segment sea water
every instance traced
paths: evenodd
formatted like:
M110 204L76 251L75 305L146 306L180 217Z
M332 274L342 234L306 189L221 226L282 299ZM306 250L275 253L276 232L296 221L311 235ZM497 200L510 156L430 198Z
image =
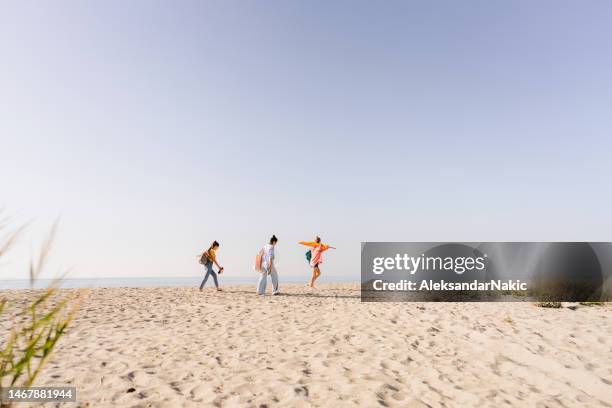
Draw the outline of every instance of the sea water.
M203 278L203 276L177 277L134 277L102 278L66 278L61 282L60 287L65 288L100 288L123 287L142 287L165 286L199 286ZM0 280L0 290L5 289L14 289L47 288L53 281L50 279L37 279L32 287L28 279ZM254 272L252 277L245 277L227 276L223 273L219 278L220 286L227 285L249 284L256 285L259 275ZM359 282L359 277L358 276L336 277L330 276L326 277L322 276L317 280L317 283L344 283ZM302 277L287 276L287 277L279 276L280 284L287 283L293 284L306 283L310 278L309 274ZM213 282L207 282L208 286Z

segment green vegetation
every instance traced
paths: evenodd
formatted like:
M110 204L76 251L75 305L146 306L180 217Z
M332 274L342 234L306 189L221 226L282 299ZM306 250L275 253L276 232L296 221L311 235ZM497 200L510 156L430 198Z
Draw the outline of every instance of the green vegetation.
M579 302L580 305L587 306L601 306L605 304L607 302L597 301L593 301L589 302Z
M9 326L7 331L0 335L0 394L3 387L15 386L26 387L32 386L60 339L65 333L85 295L83 290L58 290L62 277L54 281L48 288L29 292L27 301L21 305L14 305L0 293L0 318L4 313L8 315ZM51 248L57 225L56 223L42 246L38 259L30 263L29 272L31 287L43 270ZM12 248L24 227L0 236L0 260ZM10 219L0 217L0 234L8 229Z

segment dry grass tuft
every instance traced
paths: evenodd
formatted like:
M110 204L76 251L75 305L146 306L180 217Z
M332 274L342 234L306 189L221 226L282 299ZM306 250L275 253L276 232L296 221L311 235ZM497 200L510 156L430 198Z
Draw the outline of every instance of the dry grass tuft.
M536 303L536 306L544 308L560 308L562 307L562 303L560 302L556 302L551 301L547 302L540 302Z

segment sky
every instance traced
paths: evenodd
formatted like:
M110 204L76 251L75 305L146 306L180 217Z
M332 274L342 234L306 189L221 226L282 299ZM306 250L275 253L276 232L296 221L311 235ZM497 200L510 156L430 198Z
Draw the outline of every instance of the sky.
M54 220L61 219L46 277L69 268L71 277L179 277L203 274L196 256L215 239L222 243L217 255L228 276L257 278L251 268L255 254L273 233L277 238L279 276L308 279L309 271L299 242L318 236L339 249L326 253L321 276L326 279L358 278L361 241L611 241L612 103L612 3L608 1L180 1L4 1L0 18L0 205L16 226L30 222L15 251L0 263L0 278L27 278L27 266Z

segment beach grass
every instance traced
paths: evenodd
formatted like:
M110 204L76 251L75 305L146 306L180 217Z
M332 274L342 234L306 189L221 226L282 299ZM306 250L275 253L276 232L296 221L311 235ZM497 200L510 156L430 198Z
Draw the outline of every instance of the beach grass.
M28 387L32 386L61 338L65 333L86 294L85 290L59 292L58 288L63 276L51 283L46 289L36 290L33 298L24 304L20 305L11 304L7 299L0 299L0 316L8 315L11 325L0 346L0 394L3 387ZM45 267L52 245L57 228L57 221L44 241L37 259L30 261L29 276L32 286ZM0 258L4 257L15 244L25 228L25 225L10 231L10 218L4 216L0 221L0 233L5 232L4 238L0 238Z
M563 303L554 301L550 301L548 302L538 302L537 301L536 306L544 308L561 308Z

